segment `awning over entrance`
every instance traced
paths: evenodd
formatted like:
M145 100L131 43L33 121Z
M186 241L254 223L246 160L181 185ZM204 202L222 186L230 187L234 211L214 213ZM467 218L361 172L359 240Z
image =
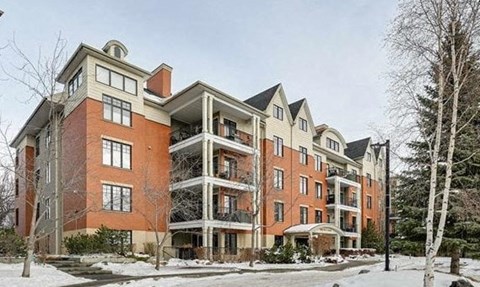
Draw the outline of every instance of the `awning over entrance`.
M294 239L297 236L308 236L310 248L313 246L311 244L313 236L318 234L331 235L335 237L335 246L336 254L339 255L340 245L340 237L345 235L343 231L339 228L333 224L329 223L318 223L314 224L300 224L292 226L284 230L284 234Z
M339 228L333 224L329 223L317 223L315 224L300 224L292 226L284 230L284 234L289 235L298 235L319 234L325 234L334 235L345 236L344 232Z

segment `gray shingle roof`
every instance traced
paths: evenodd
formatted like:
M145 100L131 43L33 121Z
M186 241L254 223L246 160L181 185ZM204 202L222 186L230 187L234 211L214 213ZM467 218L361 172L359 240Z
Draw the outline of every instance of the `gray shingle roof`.
M305 100L306 99L302 99L300 100L290 104L289 105L290 112L292 116L292 119L295 120L302 105Z
M268 106L278 88L281 84L280 83L276 85L252 97L244 101L245 103L258 109L262 111L264 111Z
M347 149L344 151L345 155L353 159L355 159L364 156L368 146L370 139L370 137L362 139L348 143L347 144Z

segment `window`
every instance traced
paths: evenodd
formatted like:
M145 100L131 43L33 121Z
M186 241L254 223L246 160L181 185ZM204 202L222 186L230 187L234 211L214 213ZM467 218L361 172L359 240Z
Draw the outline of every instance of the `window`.
M131 126L131 104L127 102L109 96L103 95L103 118L127 126Z
M308 224L308 208L306 207L301 206L300 209L300 224Z
M367 209L372 209L372 197L369 195L367 195L367 200L366 205Z
M320 210L315 210L315 223L322 223L322 211Z
M235 122L224 118L223 123L224 121L224 136L234 140L237 133L237 123Z
M118 58L121 58L121 51L119 47L115 46L114 49L114 56Z
M113 87L124 91L131 94L136 95L137 93L137 81L133 79L119 73L110 70L104 67L97 65L96 68L96 80L99 82Z
M19 210L17 207L15 210L15 225L18 226L19 224Z
M307 121L304 119L300 117L299 120L299 126L300 130L305 131L306 133L307 129Z
M224 212L222 213L229 214L234 213L237 209L237 205L236 196L226 195L224 197Z
M129 212L131 211L131 188L113 185L103 184L103 209L106 210Z
M284 239L282 235L278 236L280 235L275 235L274 238L274 245L277 246L283 246Z
M78 89L81 85L83 81L82 70L82 68L81 67L78 71L72 78L68 83L68 92L69 96L73 95Z
M280 107L276 105L273 105L273 117L279 119L279 120L283 120L283 108Z
M126 144L121 143L103 139L103 164L126 169L131 169L131 146Z
M371 187L372 185L372 181L371 174L368 173L366 174L367 178L367 186Z
M45 184L47 184L51 182L51 163L49 162L47 162L45 168Z
M273 136L274 140L274 155L283 157L284 152L283 151L283 139L279 137L275 136Z
M328 148L334 150L338 152L339 150L340 145L339 142L336 141L332 139L327 137L326 140L327 149Z
M18 167L19 163L19 149L16 149L15 163L15 167Z
M303 176L300 176L300 193L306 195L308 194L308 178Z
M15 197L18 197L19 195L19 179L17 179L19 178L15 179Z
M370 162L372 161L372 154L369 152L366 153L367 157L367 161Z
M45 210L44 217L46 220L50 219L50 199L48 198L46 199L45 200Z
M37 137L36 135L35 142L35 156L38 157L40 153L40 135L38 135Z
M225 236L225 253L229 255L236 255L237 253L237 234L233 233L226 233Z
M232 158L225 158L224 161L223 172L222 176L223 175L225 179L237 178L237 171L238 171L237 167L237 163L236 159Z
M51 141L51 126L49 125L47 125L45 133L45 145L46 149L48 149L50 145Z
M319 155L315 155L315 170L318 171L322 171L322 157Z
M284 186L284 171L279 169L274 169L274 188L279 190L283 190Z
M277 222L283 222L284 220L284 204L280 202L275 202L274 205L274 220Z
M322 184L319 182L315 182L315 184L316 198L317 198L321 199L322 197Z
M299 145L300 159L300 163L306 165L308 164L308 155L307 148L300 146Z
M35 186L37 189L39 184L40 178L40 169L37 169L35 172Z

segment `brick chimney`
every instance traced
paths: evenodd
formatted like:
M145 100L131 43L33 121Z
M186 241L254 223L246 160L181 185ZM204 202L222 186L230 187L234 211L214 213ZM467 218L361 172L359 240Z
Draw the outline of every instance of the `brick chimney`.
M147 80L147 89L160 96L164 98L171 96L171 79L172 67L171 67L164 63L163 63L153 71L151 76Z

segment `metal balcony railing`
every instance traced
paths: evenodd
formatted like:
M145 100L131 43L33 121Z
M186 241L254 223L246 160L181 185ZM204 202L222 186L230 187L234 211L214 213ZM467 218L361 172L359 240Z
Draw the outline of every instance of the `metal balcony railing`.
M194 125L196 126L186 126L171 132L170 135L170 145L173 145L177 143L187 139L201 133L202 131L202 126L198 125Z
M252 135L248 133L239 130L232 126L225 125L220 123L218 123L214 128L214 134L228 139L237 142L251 147L253 146Z
M250 223L252 222L251 215L248 211L244 210L237 209L230 207L231 208L223 207L214 207L214 219L216 220L232 222L245 223Z
M343 169L335 168L331 168L329 169L328 170L327 177L335 176L339 176L358 183L361 183L361 177L358 175L351 172L349 172Z
M345 224L344 225L340 227L343 231L355 233L357 232L357 229L355 225Z
M225 165L221 165L219 164L214 166L214 176L218 178L225 179L237 182L248 184L252 184L253 182L253 176L252 178L253 173L249 171L241 169L237 167L233 164L229 166Z
M238 130L234 126L230 126L219 123L218 124L214 124L213 129L214 134L228 139L251 147L253 146L252 135L248 133ZM202 126L198 125L192 126L186 126L178 129L170 133L170 145L173 145L179 142L183 141L196 135L202 133Z
M349 198L341 197L339 204L340 204L353 207L358 207L358 202L356 198ZM327 204L335 204L335 195L333 194L329 194L327 197Z

